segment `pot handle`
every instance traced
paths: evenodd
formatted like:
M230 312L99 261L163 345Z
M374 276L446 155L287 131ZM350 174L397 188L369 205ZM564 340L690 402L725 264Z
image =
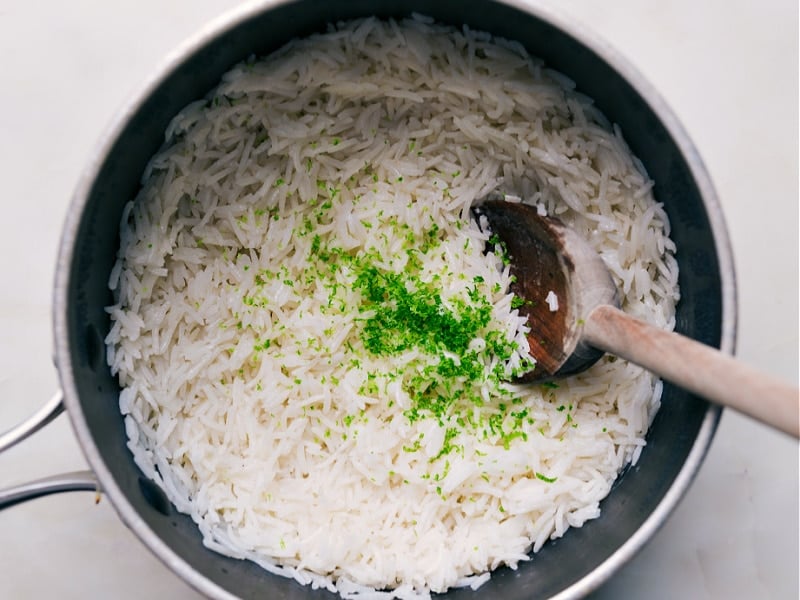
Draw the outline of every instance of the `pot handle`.
M90 471L79 471L44 478L0 490L0 510L24 501L55 493L71 491L94 491L99 494L99 487L94 473ZM0 435L0 452L7 450L28 437L52 421L64 411L63 398L63 393L59 390L46 404L27 419L18 425Z

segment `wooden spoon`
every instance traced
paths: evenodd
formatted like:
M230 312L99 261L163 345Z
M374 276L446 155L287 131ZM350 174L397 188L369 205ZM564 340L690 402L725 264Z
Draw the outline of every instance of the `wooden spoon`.
M517 279L510 290L525 301L519 313L528 318L530 353L536 361L535 369L521 377L522 381L546 380L579 372L589 367L607 352L626 359L714 403L732 408L795 437L800 436L800 391L739 362L717 350L678 334L667 331L626 314L620 310L618 291L602 259L579 235L556 218L540 215L535 206L503 200L488 199L472 208L475 218L485 217L491 230L505 246L511 261L510 270Z

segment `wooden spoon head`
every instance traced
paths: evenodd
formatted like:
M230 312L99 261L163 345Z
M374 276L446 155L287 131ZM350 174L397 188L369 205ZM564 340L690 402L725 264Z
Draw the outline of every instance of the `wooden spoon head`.
M601 304L619 305L617 289L602 259L577 233L555 218L538 214L537 208L531 205L491 198L473 207L473 214L479 220L484 217L492 233L497 235L503 244L510 259L510 272L516 279L510 290L524 301L518 312L527 318L530 331L527 336L531 355L537 363L533 370L519 377L520 381L528 382L546 380L579 372L592 366L604 353L582 342L582 326L593 308ZM551 294L555 296L558 305L546 301Z

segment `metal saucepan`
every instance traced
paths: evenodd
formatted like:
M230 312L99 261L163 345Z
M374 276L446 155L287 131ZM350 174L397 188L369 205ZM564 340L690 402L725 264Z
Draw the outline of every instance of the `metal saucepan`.
M192 519L176 512L160 490L145 479L132 460L118 406L119 387L106 365L103 339L110 325L104 307L113 302L107 284L118 246L118 227L124 203L136 194L145 164L160 146L167 123L184 105L207 94L227 69L250 54L265 55L294 37L322 30L328 22L364 16L402 17L418 11L445 23L477 29L522 42L530 52L576 81L580 91L595 99L599 108L625 131L626 140L657 183L656 196L669 213L680 266L681 299L677 313L677 330L702 342L732 353L735 335L735 282L732 258L723 219L710 179L682 128L654 90L619 55L572 24L539 8L520 5L513 0L443 0L433 3L422 0L299 0L270 2L239 9L191 41L127 107L91 162L74 198L63 230L54 293L54 329L57 365L63 390L29 420L0 437L0 451L22 439L66 409L93 472L70 474L0 492L0 507L45 494L76 489L100 490L109 499L126 525L171 569L199 591L211 597L262 597L294 599L332 596L271 575L251 563L221 556L206 549ZM662 406L648 435L648 443L636 467L619 479L601 507L603 515L546 547L516 571L501 568L477 594L483 597L524 598L579 597L598 587L641 548L663 522L689 486L712 439L721 411L685 392L665 384ZM476 593L464 588L447 594L453 598L472 598Z

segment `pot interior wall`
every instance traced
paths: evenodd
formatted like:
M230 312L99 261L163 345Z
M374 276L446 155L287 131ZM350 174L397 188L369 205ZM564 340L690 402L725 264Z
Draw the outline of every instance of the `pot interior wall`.
M122 516L134 511L160 539L204 578L240 597L304 598L330 595L267 574L251 563L222 557L205 549L193 521L175 511L156 487L143 480L129 453L117 399L119 387L106 366L103 340L110 325L103 308L113 301L106 283L119 246L118 228L123 205L136 194L145 164L160 146L167 123L184 105L207 94L229 67L251 54L264 55L296 36L324 30L327 22L368 15L402 17L418 11L450 24L482 30L522 42L530 52L576 81L580 91L593 98L611 121L619 124L635 154L639 156L656 182L656 198L665 204L678 250L682 299L678 308L678 330L708 344L719 346L722 316L722 298L718 259L704 202L686 162L671 137L647 103L616 71L575 39L537 17L505 5L475 0L350 2L326 0L309 0L282 4L231 26L196 50L164 76L134 112L105 156L86 200L76 234L65 307L73 369L71 375L78 393L82 417L90 428L93 443L129 506L116 505ZM602 503L603 516L548 546L516 571L501 568L478 593L481 597L534 598L551 596L592 573L630 537L661 502L694 445L697 433L710 408L703 402L667 384L661 410L654 423L639 464L618 481L612 494ZM468 599L477 594L469 590L455 590L447 596Z

